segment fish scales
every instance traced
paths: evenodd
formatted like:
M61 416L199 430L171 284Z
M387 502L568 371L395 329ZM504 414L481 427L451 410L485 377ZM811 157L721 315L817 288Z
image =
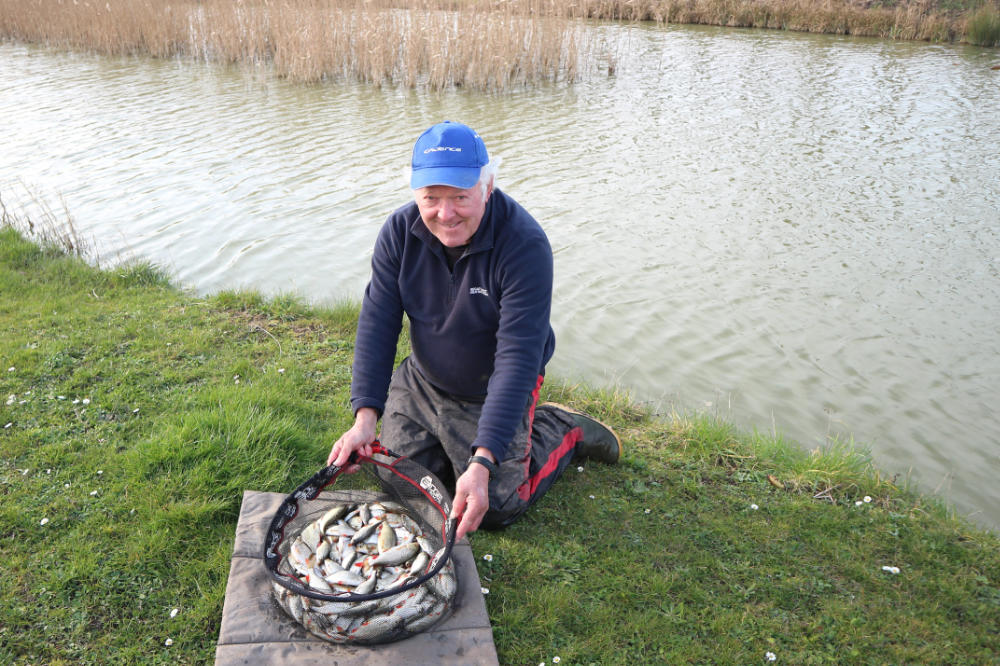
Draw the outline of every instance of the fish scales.
M381 564L390 564L395 565L402 564L414 558L420 549L419 545L414 542L409 542L390 549L380 554L372 563L376 565Z
M382 521L378 536L377 545L379 553L381 553L394 547L399 541L396 531L391 526L388 522Z
M336 505L306 526L292 542L287 555L288 564L301 575L304 583L316 590L329 595L362 595L406 585L423 573L436 550L418 523L399 504L380 501L366 504L350 503ZM337 643L375 643L417 633L437 623L449 607L456 588L452 563L448 562L426 585L386 597L358 602L312 600L294 593L275 582L273 586L278 603L297 621L316 636Z

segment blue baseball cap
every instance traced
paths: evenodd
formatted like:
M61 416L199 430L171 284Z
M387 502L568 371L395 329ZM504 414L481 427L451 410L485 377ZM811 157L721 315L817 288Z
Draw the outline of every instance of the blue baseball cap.
M445 121L429 128L418 138L414 146L411 165L411 188L416 189L436 185L445 185L465 189L473 187L479 180L481 168L489 162L489 157L484 143L478 134L468 126L457 122Z

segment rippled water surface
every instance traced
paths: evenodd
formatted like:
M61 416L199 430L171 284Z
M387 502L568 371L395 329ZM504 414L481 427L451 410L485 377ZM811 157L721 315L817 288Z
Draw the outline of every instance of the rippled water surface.
M593 28L618 50L617 75L500 96L370 89L353 85L299 86L250 73L176 61L101 58L0 44L0 115L4 120L0 191L9 207L25 201L24 184L60 209L64 203L85 235L95 239L105 262L129 255L151 259L200 292L247 285L267 292L294 291L318 303L362 295L372 243L383 218L410 196L402 174L414 139L424 127L448 117L475 126L502 161L499 185L526 205L545 226L556 252L555 326L559 345L549 373L559 377L624 387L665 411L708 410L747 428L778 432L811 448L835 436L869 443L882 469L911 477L984 525L1000 527L1000 430L994 408L1000 386L1000 76L997 50L764 32L685 27Z

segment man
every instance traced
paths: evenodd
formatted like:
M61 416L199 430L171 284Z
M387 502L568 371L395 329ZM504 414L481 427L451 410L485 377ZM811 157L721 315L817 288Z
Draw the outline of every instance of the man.
M378 419L382 419L381 440L385 446L422 464L455 489L452 516L460 518L456 534L458 539L482 526L495 528L510 524L549 488L576 455L614 463L620 457L621 443L613 431L597 421L555 403L536 405L545 367L554 352L555 338L549 322L554 259L542 227L514 200L493 186L496 169L479 134L463 124L445 121L430 128L419 137L413 149L411 178L414 200L392 213L380 231L372 260L372 276L364 296L358 324L351 390L355 424L334 443L326 463L344 466L354 450L370 456ZM409 319L412 354L392 372L404 312Z

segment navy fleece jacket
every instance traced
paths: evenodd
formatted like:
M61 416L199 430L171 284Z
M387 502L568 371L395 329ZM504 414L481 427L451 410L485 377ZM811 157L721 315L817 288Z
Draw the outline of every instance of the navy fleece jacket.
M470 443L470 451L482 445L487 448L502 462L539 377L556 347L550 321L553 272L552 250L541 227L522 206L496 188L485 207L483 218L465 253L450 271L441 244L424 225L414 201L392 212L378 235L372 261L372 276L362 301L354 357L351 404L354 411L366 406L384 411L404 311L410 320L411 360L429 382L458 399L484 402L476 439Z

